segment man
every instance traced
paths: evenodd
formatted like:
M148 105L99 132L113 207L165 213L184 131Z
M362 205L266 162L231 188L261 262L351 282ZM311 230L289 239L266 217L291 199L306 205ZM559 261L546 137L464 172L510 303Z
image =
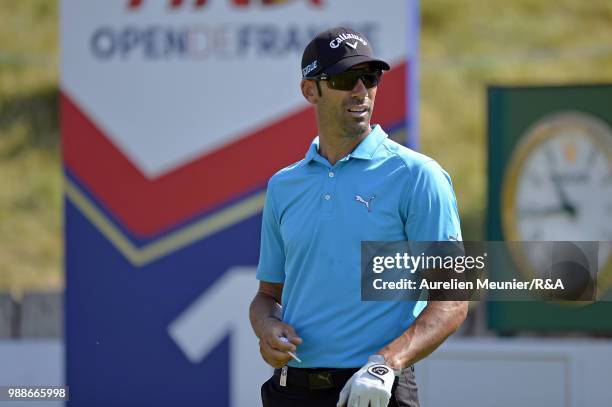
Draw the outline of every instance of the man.
M379 126L369 125L378 84L383 70L390 69L386 62L374 58L369 41L362 35L348 28L337 27L318 34L308 45L303 53L301 91L308 102L314 105L319 133L312 143L304 159L278 172L269 181L263 216L260 260L257 273L261 285L250 307L251 324L260 341L260 352L264 360L276 369L273 377L262 386L263 406L419 406L412 365L429 354L457 329L466 317L467 302L413 301L360 302L360 241L425 241L460 240L461 235L455 198L448 174L433 160L391 141ZM301 364L290 353L300 358Z

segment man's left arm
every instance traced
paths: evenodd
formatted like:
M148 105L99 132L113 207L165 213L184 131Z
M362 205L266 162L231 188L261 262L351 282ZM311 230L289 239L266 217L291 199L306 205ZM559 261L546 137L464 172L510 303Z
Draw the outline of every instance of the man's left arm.
M352 376L340 393L337 407L352 406L356 400L365 401L364 406L370 401L375 405L386 406L390 398L394 379L394 374L393 370L405 368L430 354L449 336L459 327L466 317L468 305L466 301L434 301L429 303L417 318L405 332L382 349L377 354L384 356L384 362L376 359L378 355L370 356L368 363Z
M467 316L468 306L468 301L430 301L421 313L405 332L379 351L378 353L384 356L386 364L395 369L405 368L415 363L429 355L453 333L458 329Z
M408 215L405 227L408 239L417 242L461 240L461 235L457 204L450 177L433 159L421 167L408 202ZM387 364L394 368L405 368L426 357L460 327L467 315L468 301L436 301L436 293L430 291L430 299L427 305L405 332L383 348L378 353L383 355Z

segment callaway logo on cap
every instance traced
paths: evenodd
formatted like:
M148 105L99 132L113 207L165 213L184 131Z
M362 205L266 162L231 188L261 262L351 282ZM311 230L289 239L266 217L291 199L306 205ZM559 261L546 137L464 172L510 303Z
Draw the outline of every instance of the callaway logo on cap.
M389 70L390 68L386 62L374 58L372 48L368 40L361 34L349 28L341 27L336 27L320 33L308 44L304 51L301 65L303 78L311 78L318 77L322 75L331 75L343 72L355 65L367 62L371 63L377 68L383 70Z

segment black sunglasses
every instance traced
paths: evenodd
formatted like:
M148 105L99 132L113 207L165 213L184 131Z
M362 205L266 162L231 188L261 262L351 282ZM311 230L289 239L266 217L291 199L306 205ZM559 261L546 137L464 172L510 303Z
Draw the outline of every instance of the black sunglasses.
M378 85L382 74L380 70L361 69L359 70L350 70L337 74L331 75L323 74L319 76L306 78L306 79L319 80L323 80L327 81L328 87L333 89L347 91L352 90L355 86L358 80L361 79L365 87L369 89Z

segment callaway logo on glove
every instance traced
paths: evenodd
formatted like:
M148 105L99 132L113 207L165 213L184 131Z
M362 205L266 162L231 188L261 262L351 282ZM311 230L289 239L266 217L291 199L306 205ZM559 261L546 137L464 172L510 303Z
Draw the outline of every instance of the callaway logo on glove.
M384 364L384 357L381 355L373 355L368 358L368 363L353 375L345 385L340 393L337 407L386 407L391 396L391 392L395 379L395 375L392 369Z

